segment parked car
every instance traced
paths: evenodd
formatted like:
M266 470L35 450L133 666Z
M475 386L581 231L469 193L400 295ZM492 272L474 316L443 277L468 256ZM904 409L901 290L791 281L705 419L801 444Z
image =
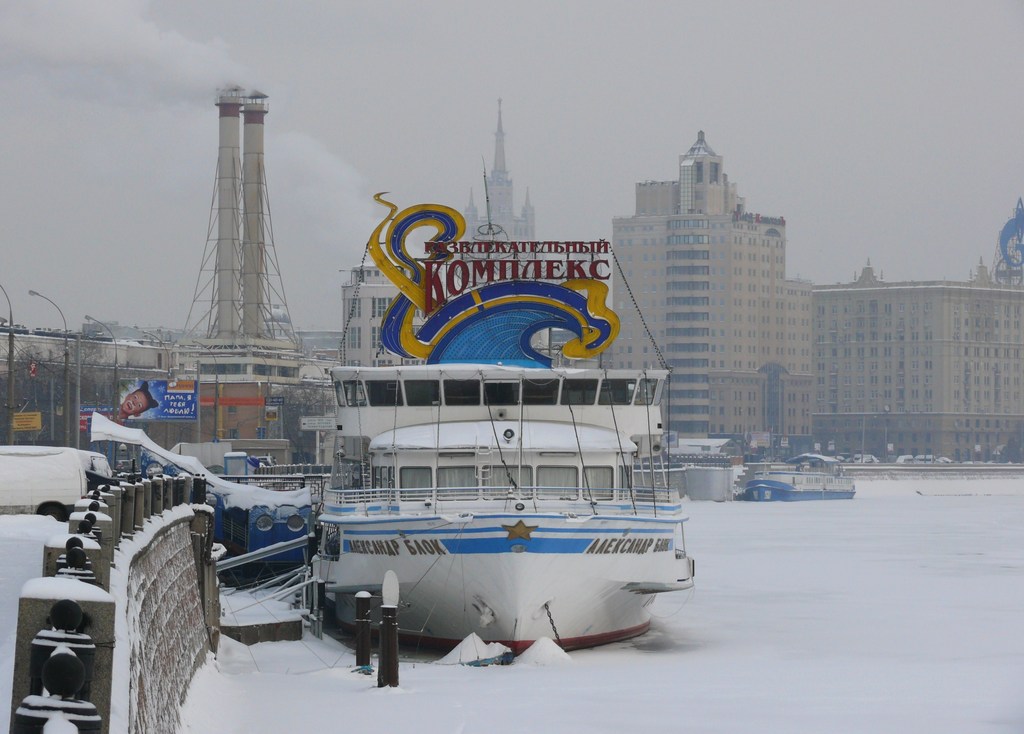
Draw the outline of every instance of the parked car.
M878 459L874 455L868 454L855 454L852 459L853 463L880 463Z
M110 481L110 467L102 454L70 448L33 446L1 446L0 451L0 513L29 513L52 516L60 521L66 521L78 500L85 496L90 488Z

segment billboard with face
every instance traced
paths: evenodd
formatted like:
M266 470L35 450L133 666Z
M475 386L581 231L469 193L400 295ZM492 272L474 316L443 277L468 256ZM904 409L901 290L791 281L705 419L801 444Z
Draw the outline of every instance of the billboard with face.
M118 417L119 422L148 421L194 421L197 416L197 381L191 380L133 380L121 381L119 386Z

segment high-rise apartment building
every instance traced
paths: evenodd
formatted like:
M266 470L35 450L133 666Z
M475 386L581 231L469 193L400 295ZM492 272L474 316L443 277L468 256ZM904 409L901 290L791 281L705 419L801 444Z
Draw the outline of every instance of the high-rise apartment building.
M995 280L982 263L968 281L883 282L869 264L853 283L813 287L815 374L814 438L825 452L831 447L837 453L867 453L877 456L922 455L943 456L959 461L1020 459L1024 427L1024 389L1020 367L1024 337L1024 285Z
M682 437L737 437L753 448L802 450L810 446L811 404L811 283L785 278L785 219L750 212L723 170L723 159L710 148L702 130L693 146L679 158L679 178L668 181L647 181L636 184L636 214L613 219L613 248L621 273L615 272L614 295L623 328L609 360L615 367L669 366L672 370L666 429Z

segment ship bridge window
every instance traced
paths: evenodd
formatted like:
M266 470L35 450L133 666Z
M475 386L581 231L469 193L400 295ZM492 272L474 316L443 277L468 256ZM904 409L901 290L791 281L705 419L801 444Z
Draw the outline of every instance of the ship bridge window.
M517 405L519 401L519 383L510 381L484 381L484 401L486 405Z
M614 471L611 466L588 466L584 468L584 476L586 481L586 485L592 489L605 489L613 487Z
M449 406L457 406L480 405L480 384L479 380L444 380L444 396L445 404Z
M402 399L397 380L367 380L365 384L371 406L391 406L402 405Z
M541 466L537 468L537 474L538 486L556 488L571 488L576 489L579 487L578 478L578 470L576 466Z
M357 380L347 380L342 382L340 388L336 386L339 405L356 406L363 406L367 405L365 393L361 382Z
M520 467L512 465L507 466L501 465L483 466L481 474L481 484L486 487L496 487L509 488L514 484L519 488L532 486L532 467L525 466Z
M584 471L585 486L589 489L590 499L599 500L609 500L613 498L614 469L610 466L585 466Z
M410 466L401 468L399 474L401 489L427 488L431 488L431 471L430 467L414 467Z
M437 470L437 487L442 488L477 487L476 471L474 465L464 466L440 467Z
M599 399L599 404L604 405L628 405L632 402L637 383L635 379L611 379L607 378L602 381Z
M557 379L541 380L530 380L528 379L523 381L523 405L556 405L559 385Z
M561 399L561 404L566 405L593 405L597 397L598 379L565 379L563 383L563 387Z
M641 405L653 405L657 396L658 380L651 378L641 379L636 399L636 404Z
M440 405L439 381L435 380L420 380L406 379L404 383L406 401L409 406L423 406Z

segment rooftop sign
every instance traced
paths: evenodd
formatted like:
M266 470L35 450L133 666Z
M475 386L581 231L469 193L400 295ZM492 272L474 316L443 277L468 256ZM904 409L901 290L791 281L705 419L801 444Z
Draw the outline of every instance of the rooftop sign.
M607 349L619 331L618 317L606 304L612 268L610 248L608 241L462 241L466 223L457 211L442 205L417 205L401 211L379 194L374 198L391 210L368 240L368 252L386 277L397 286L401 294L392 301L382 323L381 342L386 349L400 356L424 359L429 363L477 362L546 367L551 362L530 343L534 335L545 329L563 329L576 335L563 346L563 355L571 359L591 358ZM411 253L406 240L412 232L424 226L434 231L421 252Z

